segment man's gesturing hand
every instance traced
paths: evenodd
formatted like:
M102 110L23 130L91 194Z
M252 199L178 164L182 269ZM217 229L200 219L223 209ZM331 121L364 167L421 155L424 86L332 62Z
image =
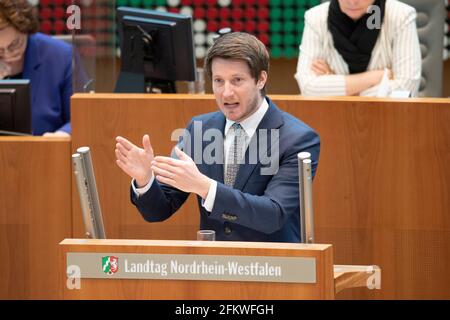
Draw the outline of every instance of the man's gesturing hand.
M149 135L144 135L142 140L143 148L138 147L125 138L118 136L116 139L117 142L115 152L117 158L116 163L125 173L136 180L138 187L143 187L148 184L153 175L151 168L151 164L154 158L154 154L151 145Z
M211 182L211 179L201 173L198 169L194 161L177 147L175 147L175 151L179 159L175 159L168 157L163 157L159 156L155 157L151 168L153 171L157 180L161 182L169 185L185 192L192 192L197 194L204 199L205 199L208 193Z

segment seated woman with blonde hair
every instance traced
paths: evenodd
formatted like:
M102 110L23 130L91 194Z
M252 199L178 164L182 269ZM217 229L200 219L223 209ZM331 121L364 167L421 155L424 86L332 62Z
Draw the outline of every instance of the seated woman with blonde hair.
M342 96L347 95L378 96L381 80L385 77L386 92L401 91L408 91L411 96L417 96L421 77L421 54L416 25L416 13L415 9L396 0L332 0L312 8L305 13L305 25L295 77L299 85L302 94L310 96Z

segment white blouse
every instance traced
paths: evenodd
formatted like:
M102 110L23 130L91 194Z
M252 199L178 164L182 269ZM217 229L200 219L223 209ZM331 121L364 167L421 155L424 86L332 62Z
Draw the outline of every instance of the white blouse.
M414 8L396 0L387 0L386 3L384 20L368 66L368 70L375 70L387 68L391 69L393 73L393 80L389 80L389 91L400 90L410 91L412 96L417 96L421 78L421 54L416 25L416 12ZM346 95L345 75L349 75L349 69L347 63L334 47L332 37L327 25L328 12L330 3L326 2L310 9L305 13L305 25L295 77L299 85L301 93L308 96L341 96ZM311 70L312 61L318 59L324 59L335 74L318 76ZM377 85L360 93L361 96L376 96L379 86Z

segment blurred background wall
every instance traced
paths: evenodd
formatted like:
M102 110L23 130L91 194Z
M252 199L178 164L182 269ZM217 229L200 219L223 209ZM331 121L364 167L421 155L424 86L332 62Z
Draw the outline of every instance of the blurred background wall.
M194 23L194 40L198 66L201 66L207 49L212 42L212 37L220 28L229 27L234 31L245 31L256 35L269 49L272 56L268 94L299 94L298 86L293 76L296 68L299 46L303 32L305 11L321 2L320 0L115 0L29 0L37 5L41 26L41 32L56 36L75 36L75 43L84 65L92 79L84 91L112 92L120 66L120 53L118 47L118 38L116 34L115 9L120 6L154 9L191 15ZM447 17L443 39L435 39L444 42L443 62L444 66L443 97L450 97L450 8L448 0L441 0L446 2ZM73 31L67 29L66 22L68 17L67 8L73 4L79 6L81 14L81 29ZM181 83L177 85L180 92L185 92L186 85ZM211 93L211 87L207 85L206 91Z

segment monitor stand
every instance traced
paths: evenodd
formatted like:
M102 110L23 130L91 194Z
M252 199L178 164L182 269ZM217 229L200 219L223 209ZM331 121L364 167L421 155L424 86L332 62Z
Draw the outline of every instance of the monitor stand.
M142 73L137 73L121 71L118 78L114 92L117 93L176 93L176 89L175 82L171 81L157 79L153 79L145 78Z
M176 93L176 89L175 84L173 81L162 80L154 79L148 79L145 84L145 92L148 93Z
M141 73L135 73L131 72L121 71L118 78L114 92L117 93L144 93L145 91L144 75Z

